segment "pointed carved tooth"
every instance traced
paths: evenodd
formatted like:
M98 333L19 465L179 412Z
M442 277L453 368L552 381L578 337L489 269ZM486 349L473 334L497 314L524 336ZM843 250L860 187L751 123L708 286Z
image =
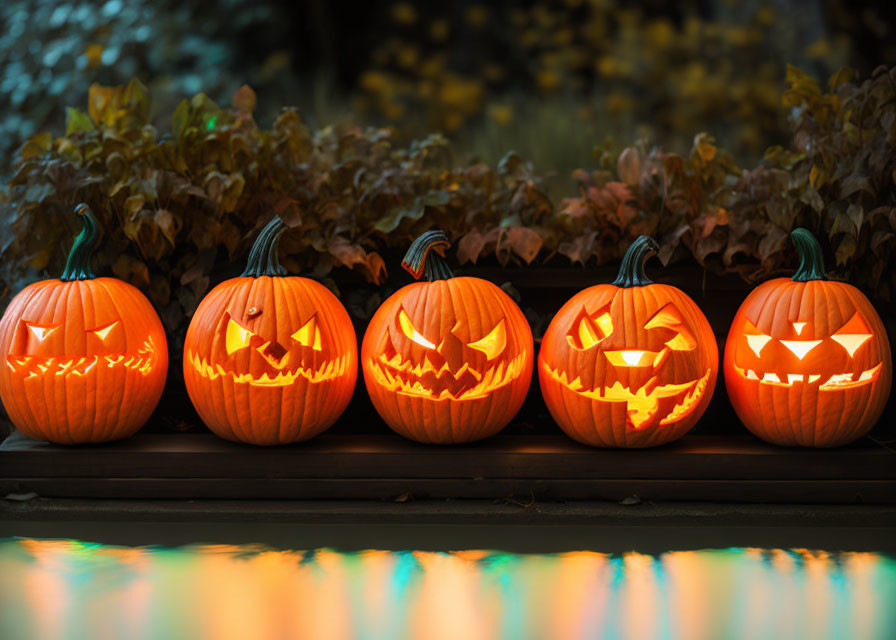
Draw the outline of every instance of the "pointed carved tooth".
M821 374L810 374L808 378L808 383L813 383L819 380L821 376L819 375Z
M581 378L580 377L576 377L573 381L569 383L569 388L574 391L577 391L582 388Z
M92 368L96 366L99 360L98 358L95 358L89 365L84 368L83 373L85 374L89 372Z
M11 359L8 358L6 362L7 366L11 371L15 372L16 370L13 364Z
M757 380L761 379L759 377L754 370L750 369L749 368L746 372L746 378L753 380Z

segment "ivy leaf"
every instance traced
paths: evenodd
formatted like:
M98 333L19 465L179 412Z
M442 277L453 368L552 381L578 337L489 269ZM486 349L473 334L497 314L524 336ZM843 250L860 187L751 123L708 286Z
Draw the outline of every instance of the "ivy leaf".
M838 266L844 264L852 258L856 250L856 238L853 236L848 234L844 234L840 243L835 252L836 261Z
M515 227L510 227L507 232L506 241L510 246L515 254L521 258L528 264L534 260L543 245L543 241L540 235L533 229L520 226Z
M172 212L165 209L156 209L153 219L155 223L160 229L169 242L174 246L176 237L181 227L181 222Z
M172 117L172 132L175 138L181 138L189 125L190 117L190 101L186 99L182 99L174 111Z
M475 265L485 245L485 238L478 230L474 228L462 236L457 244L457 257L460 264L464 264L469 261Z
M76 133L83 132L89 132L94 131L95 127L89 115L75 108L69 107L66 110L66 136L70 136Z

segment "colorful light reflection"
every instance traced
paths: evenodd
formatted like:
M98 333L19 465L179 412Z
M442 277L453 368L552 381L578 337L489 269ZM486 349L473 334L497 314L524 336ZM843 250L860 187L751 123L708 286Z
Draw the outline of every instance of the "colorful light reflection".
M533 556L480 551L446 553L366 551L346 554L324 549L308 552L280 551L254 546L196 546L173 549L114 547L73 541L16 539L0 542L0 637L42 640L75 638L108 639L287 639L492 640L496 639L679 638L690 640L725 638L891 638L896 624L896 558L872 553L828 553L824 551L740 549L670 552L655 556L633 553L617 556L588 552Z

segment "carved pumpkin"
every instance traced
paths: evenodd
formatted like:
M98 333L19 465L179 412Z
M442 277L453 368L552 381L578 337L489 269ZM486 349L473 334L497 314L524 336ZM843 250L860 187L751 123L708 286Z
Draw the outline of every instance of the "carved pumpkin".
M96 220L87 205L79 205L76 209L84 226L75 240L61 277L28 285L12 301L0 321L0 352L4 361L0 369L0 397L14 425L26 436L62 444L91 443L120 439L132 435L146 422L160 399L167 373L168 355L164 329L150 302L134 287L118 279L94 276L90 268L90 259L99 236Z
M383 303L370 322L362 344L362 369L369 394L378 412L391 428L403 436L425 443L464 443L487 437L499 431L512 419L524 401L530 382L534 354L531 331L521 311L505 292L490 282L473 277L454 277L441 254L449 245L443 231L431 231L420 236L412 245L402 264L416 279L424 275L427 281L406 285Z
M643 263L657 252L656 242L642 235L627 249L617 280L611 284L594 286L577 293L556 314L544 335L538 359L539 376L543 397L554 419L569 436L588 445L603 447L648 447L666 443L687 434L706 409L714 389L718 368L718 353L714 335L703 313L687 295L675 287L653 283L644 275Z
M226 439L261 445L287 444L308 439L326 430L342 414L351 398L357 375L357 345L352 323L342 304L326 287L310 279L288 275L277 259L277 242L287 226L276 216L261 232L251 250L247 267L241 276L219 284L201 301L190 323L185 340L183 368L187 391L200 417L215 434Z
M826 279L820 247L814 237L804 229L797 229L790 235L801 256L801 264L792 278L779 278L764 283L752 291L740 308L729 331L724 357L725 379L729 397L738 415L752 433L772 443L788 446L832 447L848 443L867 433L881 416L889 394L891 382L891 353L884 327L869 300L855 286Z

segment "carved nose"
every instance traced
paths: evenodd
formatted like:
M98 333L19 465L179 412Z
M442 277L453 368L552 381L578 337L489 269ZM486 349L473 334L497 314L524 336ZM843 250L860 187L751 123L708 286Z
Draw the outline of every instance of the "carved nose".
M790 350L800 361L813 349L823 341L819 340L790 341L780 340L781 344Z
M272 343L269 340L256 349L264 357L268 364L277 369L281 369L285 367L288 362L288 351L276 342Z

